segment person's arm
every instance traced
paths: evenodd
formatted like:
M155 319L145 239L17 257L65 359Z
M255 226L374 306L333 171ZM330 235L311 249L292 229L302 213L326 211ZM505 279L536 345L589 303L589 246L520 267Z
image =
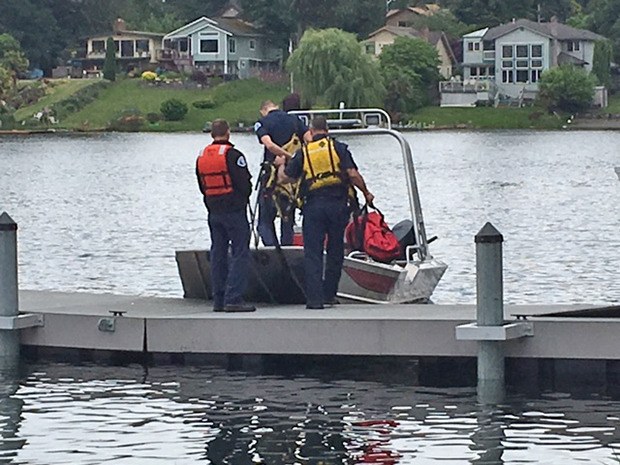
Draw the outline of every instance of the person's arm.
M196 170L195 170L198 183L198 186L201 193L203 193L204 189L203 190L202 178L200 175L198 167L198 163L199 157L196 162Z
M352 184L361 191L365 198L367 204L372 206L374 200L374 196L368 189L366 185L365 181L357 169L351 168L347 170L347 174L351 183Z
M284 160L287 160L291 158L291 155L273 141L269 135L263 135L260 139L261 143L272 153L277 157L283 157Z
M301 150L298 150L292 157L287 164L278 167L278 183L288 183L293 182L300 178L303 171L302 161L303 157Z
M249 198L252 189L251 176L247 166L247 161L244 155L239 151L235 149L231 149L228 153L227 160L228 168L234 190L240 194L241 196Z

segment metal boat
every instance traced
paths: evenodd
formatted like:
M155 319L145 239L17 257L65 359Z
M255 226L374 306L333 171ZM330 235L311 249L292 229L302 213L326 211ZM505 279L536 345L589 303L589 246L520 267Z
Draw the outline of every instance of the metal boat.
M331 135L388 135L397 140L403 157L411 219L401 222L407 231L407 238L403 237L403 253L401 258L389 263L376 262L362 252L352 251L345 256L342 275L339 283L338 296L342 302L392 303L429 302L432 294L447 268L445 263L431 256L425 228L410 145L400 132L392 129L389 115L382 109L340 109L301 111L292 112L307 120L318 113L327 117ZM284 246L280 247L251 247L251 262L248 290L245 297L250 302L267 302L277 304L294 304L305 303L304 293L303 246ZM175 252L185 298L211 299L211 282L208 250L184 250Z

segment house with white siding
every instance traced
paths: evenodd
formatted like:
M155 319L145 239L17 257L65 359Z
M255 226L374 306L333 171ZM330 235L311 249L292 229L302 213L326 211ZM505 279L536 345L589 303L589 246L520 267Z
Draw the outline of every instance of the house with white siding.
M587 30L579 29L554 21L540 23L524 19L520 19L496 27L482 29L463 36L463 81L470 83L475 80L493 80L499 93L512 98L517 98L528 92L533 93L537 92L539 79L543 71L564 64L570 64L581 67L590 72L592 68L595 43L606 38Z

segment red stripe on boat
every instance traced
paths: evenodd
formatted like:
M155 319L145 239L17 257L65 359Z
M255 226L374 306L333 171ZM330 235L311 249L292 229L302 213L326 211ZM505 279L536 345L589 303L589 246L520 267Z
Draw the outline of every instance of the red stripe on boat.
M398 277L391 277L354 268L345 266L344 269L345 273L357 284L364 289L383 294L387 294L392 290L397 278Z

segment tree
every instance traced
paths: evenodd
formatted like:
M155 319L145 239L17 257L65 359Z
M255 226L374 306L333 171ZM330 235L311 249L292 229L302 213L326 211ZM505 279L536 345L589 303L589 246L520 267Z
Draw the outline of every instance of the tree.
M188 111L188 108L186 104L178 99L173 98L163 102L161 105L160 110L164 118L168 121L179 121L183 119Z
M385 84L388 90L388 97L386 105L390 111L399 112L411 112L420 107L426 105L430 102L432 93L436 90L439 77L438 66L440 62L436 49L422 39L403 37L397 37L392 45L384 47L380 56L380 63ZM394 102L399 102L396 108L389 108ZM407 92L403 96L402 92Z
M22 51L20 44L15 38L8 34L0 34L0 67L7 71L11 78L13 86L15 84L17 79L17 75L26 71L28 68L29 63Z
M117 67L116 60L116 48L115 43L112 37L109 37L106 42L106 51L104 63L103 68L103 77L111 81L115 81L116 77L116 71Z
M594 93L594 87L596 83L595 77L589 74L584 69L571 66L560 66L543 72L539 84L539 100L550 110L559 110L572 113L588 108L591 104Z
M323 30L310 29L304 33L299 45L287 62L287 69L294 74L295 81L301 90L302 97L311 103L320 103L335 107L342 101L349 107L369 106L379 104L382 100L385 91L377 65L369 56L364 54L354 35L337 29L330 28Z
M7 95L12 88L13 84L11 73L6 69L0 65L0 100L7 96ZM0 107L4 104L0 103Z
M597 77L599 84L603 85L609 88L611 83L611 62L613 58L613 55L611 43L607 40L602 40L595 43L593 58L592 74Z

